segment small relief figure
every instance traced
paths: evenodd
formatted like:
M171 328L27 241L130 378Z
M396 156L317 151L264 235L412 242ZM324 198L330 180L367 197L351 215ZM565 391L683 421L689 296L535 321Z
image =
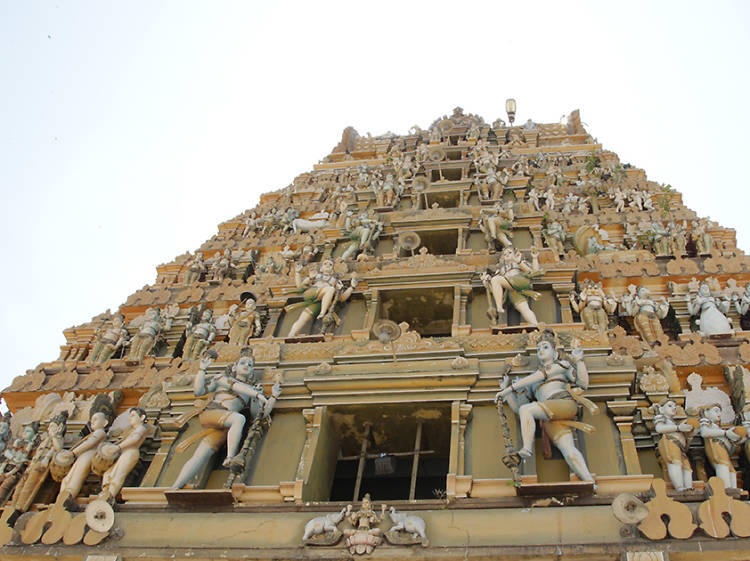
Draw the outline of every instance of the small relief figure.
M485 273L480 277L487 290L490 306L488 313L493 322L497 322L498 314L505 312L504 305L506 297L521 315L525 322L532 325L538 325L537 318L529 306L528 297L536 300L542 295L532 290L532 279L545 273L538 264L538 252L535 248L531 250L532 260L531 266L524 258L520 251L509 247L504 250L497 268L492 275Z
M232 260L230 249L225 249L223 253L218 257L216 258L211 267L211 280L215 282L220 282L227 278L232 278L232 272L236 265Z
M556 220L551 220L542 231L545 243L558 256L564 254L564 244L567 237L567 233L565 228L561 223Z
M659 221L653 221L650 226L650 230L653 237L652 240L652 246L654 253L658 256L666 256L671 254L671 240L668 227Z
M612 296L606 295L600 282L596 283L590 280L585 283L583 288L577 296L575 292L570 292L570 300L571 306L575 312L579 313L587 329L596 331L600 333L604 333L608 330L609 324L608 314L613 314L617 307L617 300Z
M251 211L248 217L244 221L244 226L243 231L241 235L242 238L245 238L257 231L258 225L257 214L255 211Z
M107 436L105 429L108 423L107 416L103 412L99 411L92 414L89 424L91 432L82 438L69 450L63 450L57 453L52 461L51 468L53 479L60 482L60 489L56 503L62 505L69 499L77 498L86 479L91 472L92 461L99 445L105 441ZM61 480L59 475L63 475Z
M542 190L536 187L532 187L528 192L528 202L530 209L539 212L541 211L540 202L540 198L544 196L544 194Z
M356 216L350 215L346 219L344 228L348 236L352 241L342 255L341 259L348 259L356 256L362 253L368 254L373 252L377 242L383 230L383 224L377 219L372 217L369 211L365 211Z
M420 544L426 547L430 546L426 534L426 525L424 519L418 516L405 513L400 513L396 511L395 507L391 506L389 516L394 524L385 534L386 539L391 543L395 545L403 545Z
M200 360L199 369L194 379L193 392L196 397L214 394L175 421L180 427L196 415L203 430L177 445L180 451L184 450L197 440L200 442L192 457L186 462L172 486L172 489L179 489L185 486L211 459L226 442L227 456L223 463L224 467L229 467L232 460L238 453L242 439L246 418L240 411L249 406L254 416L268 417L281 393L281 389L278 383L273 386L271 396L267 398L256 377L251 347L244 347L236 363L218 375L208 376L206 371L211 364L210 352Z
M127 330L124 326L124 316L119 313L112 316L112 325L100 333L103 325L99 328L95 334L96 342L92 351L88 359L89 364L102 364L114 356L117 351L125 347L129 342L129 334Z
M331 513L321 516L316 517L307 522L305 526L302 541L307 545L335 545L343 534L338 528L338 524L344 519L347 510L345 506L339 513Z
M723 429L721 425L721 408L717 403L700 408L700 434L704 441L706 455L716 474L724 483L725 488L737 488L737 475L731 459L735 446L746 436L746 428L733 426Z
M38 442L38 436L39 422L35 421L24 426L21 437L14 440L12 444L6 448L3 454L3 461L0 465L0 505L4 502L20 478Z
M179 311L178 306L171 310L168 306L164 316L161 315L161 310L157 307L146 309L145 318L139 327L138 333L132 338L128 360L132 361L141 362L145 356L153 351L160 339L161 334L171 328L173 318Z
M711 254L714 246L713 238L711 234L707 232L708 226L708 221L705 219L700 219L692 222L692 232L691 236L694 243L698 255L706 255Z
M633 285L629 285L629 293L621 297L621 308L628 315L633 316L635 329L644 341L650 346L656 344L664 335L660 320L667 316L669 309L669 304L664 297L651 298L648 288L642 286L637 288Z
M295 268L295 283L303 298L302 302L288 305L284 308L288 312L299 307L304 307L297 321L293 324L287 337L295 337L315 319L323 320L328 314L332 314L336 304L348 300L357 285L356 277L352 277L350 285L346 290L343 283L334 272L334 263L330 260L325 260L321 263L319 272L311 272L304 280L301 276L302 267L298 264Z
M9 441L11 437L10 424L11 414L8 410L0 419L0 458L2 458L2 455L7 448Z
M731 321L725 314L729 312L730 302L725 300L720 299L711 295L711 291L708 283L701 283L697 294L692 299L688 293L686 300L688 313L692 316L699 315L699 319L695 321L698 326L701 336L706 337L713 335L730 335L734 333Z
M346 545L349 550L350 554L368 554L372 552L374 548L382 543L382 530L375 526L384 521L387 505L383 503L380 515L373 510L370 496L368 492L363 498L361 506L358 511L353 511L352 505L348 505L347 510L347 519L355 529L345 529L343 534L347 536Z
M102 475L102 490L98 498L105 501L111 502L115 501L123 486L127 477L139 461L140 457L140 448L148 435L148 428L145 423L146 413L141 407L131 407L128 412L130 428L124 433L120 442L110 445L116 447L116 458L111 466Z
M479 229L485 234L485 239L490 250L494 250L497 242L504 248L512 247L512 232L514 217L513 202L509 201L505 203L497 202L494 206L489 209L485 208L480 211Z
M244 307L241 311L235 313L230 319L230 327L228 336L229 344L234 345L244 346L250 338L260 335L262 326L260 314L257 309L256 300L251 297L245 300Z
M212 342L215 337L216 329L212 320L213 313L211 309L205 309L202 314L199 322L195 324L189 322L186 328L186 340L183 348L183 352L182 356L183 360L194 360L201 356L203 352Z
M735 301L735 308L737 312L740 316L744 316L750 309L750 282L745 287L744 292L739 299Z
M32 504L37 493L49 474L50 463L54 455L63 448L63 441L68 415L68 411L63 411L52 418L49 423L47 433L41 440L35 449L27 468L15 488L12 499L13 510L20 512L26 512Z
M684 222L683 224L671 222L668 225L670 240L670 246L672 254L677 258L687 255L687 241L686 226Z
M592 432L594 427L576 420L579 414L579 406L583 406L593 414L598 413L598 407L582 395L589 383L589 376L583 357L583 350L574 347L571 352L572 362L559 358L554 332L546 330L540 334L537 344L538 369L525 377L512 382L506 374L500 382L500 390L495 397L495 402L503 399L519 417L522 436L522 448L517 452L523 459L533 456L533 446L537 420L546 421L543 426L550 439L561 452L571 470L583 481L594 481L582 454L575 446L573 428Z
M681 422L676 421L677 405L675 401L670 399L665 399L655 406L654 426L657 433L661 435L657 447L660 463L667 473L675 489L679 491L693 488L692 469L687 454L688 447L692 438L697 432L697 423Z
M186 272L184 283L188 285L198 282L207 269L202 252L196 252L194 257L187 265L187 274Z

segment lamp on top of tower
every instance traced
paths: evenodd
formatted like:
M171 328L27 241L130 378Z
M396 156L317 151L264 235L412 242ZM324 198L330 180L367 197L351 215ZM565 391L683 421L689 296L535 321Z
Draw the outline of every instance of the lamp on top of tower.
M516 107L516 101L512 98L507 98L505 105L506 112L511 126L512 126L515 119Z

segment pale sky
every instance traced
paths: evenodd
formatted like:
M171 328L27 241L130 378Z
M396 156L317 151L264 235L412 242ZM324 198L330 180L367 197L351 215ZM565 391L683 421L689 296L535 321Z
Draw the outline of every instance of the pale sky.
M215 233L218 224L255 205L260 193L284 187L328 153L349 124L362 134L405 133L413 123L425 127L457 105L490 121L504 115L504 99L514 97L518 104L517 121L554 122L578 107L589 132L624 161L645 169L650 179L673 185L696 212L738 230L739 247L749 250L747 151L750 128L748 56L750 52L750 2L375 2L81 1L0 0L0 182L3 198L2 235L5 265L0 284L2 303L0 388L41 362L57 359L64 330L110 308L114 311L133 291L156 280L155 266L199 245Z

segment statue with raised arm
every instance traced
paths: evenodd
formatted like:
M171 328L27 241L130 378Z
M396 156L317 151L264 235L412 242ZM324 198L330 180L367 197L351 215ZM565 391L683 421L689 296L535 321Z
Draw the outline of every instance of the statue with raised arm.
M341 256L342 260L352 258L362 253L368 253L373 252L378 239L383 230L383 224L377 219L372 217L369 211L365 211L356 216L352 215L347 216L344 228L346 233L351 240L350 244Z
M660 463L667 473L675 489L679 491L693 488L692 469L687 454L690 439L695 435L697 427L689 423L676 421L677 405L673 399L664 399L654 407L656 414L654 418L654 426L657 433L661 435L657 447Z
M117 351L125 346L129 343L129 334L127 330L124 326L124 316L118 312L112 318L112 325L104 329L102 334L99 329L95 335L96 339L92 352L88 359L89 364L102 364L111 358Z
M186 330L186 340L184 345L182 358L185 360L194 360L201 356L203 352L212 342L215 337L216 329L212 320L213 314L211 309L204 310L198 323L188 323Z
M58 453L53 461L63 465L67 462L70 467L60 483L60 489L56 503L64 504L69 498L73 499L77 498L86 479L91 472L91 464L98 446L106 440L107 434L105 429L109 421L103 412L99 411L92 414L89 422L90 432L82 438L69 450L64 450ZM53 471L53 479L55 475Z
M589 376L581 348L574 348L571 352L571 362L560 358L556 346L555 333L546 329L540 334L537 344L538 369L528 375L512 382L507 374L500 381L500 390L495 397L495 403L502 398L519 417L522 439L522 448L517 452L523 459L533 456L533 446L537 420L546 421L543 426L550 439L560 451L571 469L581 480L593 482L593 478L580 451L575 446L573 428L593 432L593 426L577 421L580 405L593 414L598 413L598 407L582 395L589 383Z
M286 312L300 307L304 308L299 317L290 330L288 337L295 337L315 319L322 319L332 311L337 302L345 302L351 295L357 284L357 279L353 277L349 287L345 289L343 283L334 272L334 262L328 259L322 262L318 272L311 272L303 280L301 276L302 266L298 265L295 268L295 283L303 298L302 302L291 304L285 307Z
M652 298L648 289L643 286L636 288L632 284L628 294L621 299L622 310L628 315L633 316L634 325L637 332L648 345L652 346L662 338L664 334L660 320L667 316L669 309L669 304L664 297Z
M226 278L231 278L232 271L237 265L232 261L231 250L226 248L223 253L214 260L211 269L211 277L213 281L222 281Z
M617 307L617 300L612 296L606 295L600 282L595 283L589 279L584 285L579 294L572 292L570 294L570 300L571 306L575 312L579 313L587 329L605 333L609 327L609 323L608 314L613 314Z
M567 233L565 228L561 223L556 220L551 220L542 231L542 234L547 245L557 256L564 254L564 244L567 237Z
M532 263L530 264L524 259L522 253L518 250L508 247L503 252L497 267L492 275L486 272L480 278L487 289L490 303L488 314L496 323L498 314L504 312L504 305L506 297L521 315L525 322L532 325L537 325L538 321L528 302L529 297L536 300L542 295L532 290L532 279L545 273L538 264L538 249L531 249Z
M207 355L201 361L193 385L193 391L196 398L213 394L191 411L176 420L179 427L196 415L203 430L179 444L179 450L184 450L196 441L200 441L191 458L186 462L172 486L173 489L180 489L199 473L199 472L226 442L227 452L223 465L228 467L239 450L242 439L246 418L240 411L250 406L251 410L261 411L262 416L269 416L281 391L277 382L270 397L266 397L261 386L257 383L251 347L244 347L236 363L219 374L209 376L206 371L211 364L211 357Z
M708 221L705 219L699 219L692 222L692 231L691 236L694 243L698 255L704 255L711 254L714 246L713 237L708 231Z

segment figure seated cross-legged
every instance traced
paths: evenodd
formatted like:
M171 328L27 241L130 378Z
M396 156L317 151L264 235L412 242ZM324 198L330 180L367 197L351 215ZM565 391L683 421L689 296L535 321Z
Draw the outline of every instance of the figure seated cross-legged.
M575 446L573 428L591 432L595 429L590 425L577 421L580 406L586 407L593 415L599 408L581 394L588 387L589 377L581 349L575 348L570 352L573 363L559 358L554 333L549 329L540 334L537 345L538 369L526 376L511 382L507 374L500 382L501 390L495 395L495 401L502 399L518 414L522 433L522 447L518 452L521 457L526 458L533 456L533 445L537 420L545 421L544 429L551 440L560 451L573 472L583 481L594 481L582 454Z
M192 457L186 462L172 486L172 489L179 489L185 486L211 459L225 442L227 447L227 456L222 465L228 467L239 449L245 424L245 416L239 412L249 406L259 411L261 415L268 416L281 392L279 384L275 385L269 398L264 395L262 387L258 384L254 374L254 364L251 347L244 347L236 363L221 374L208 377L205 370L211 365L211 358L207 356L201 359L198 372L195 376L193 390L195 397L201 397L213 392L214 396L203 405L195 408L180 419L178 423L183 423L197 415L203 430L179 445L184 448L199 439L201 440Z

